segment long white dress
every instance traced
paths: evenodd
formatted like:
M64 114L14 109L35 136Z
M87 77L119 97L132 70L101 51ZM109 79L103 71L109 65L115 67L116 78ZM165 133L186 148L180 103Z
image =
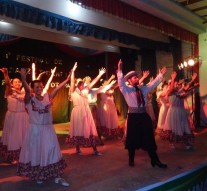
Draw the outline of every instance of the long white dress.
M167 98L164 96L162 96L158 95L158 96L157 100L158 99L160 104L161 104L159 112L157 127L156 131L158 132L156 133L160 133L163 129L167 113L169 107L169 103Z
M69 135L66 140L66 141L69 145L70 146L81 146L88 147L95 146L100 143L97 132L94 120L89 106L88 97L88 91L89 91L86 87L85 89L81 91L77 88L76 88L74 92L71 95L71 99L73 103L73 108L71 114L70 122Z
M100 129L100 131L103 137L107 137L116 138L120 136L121 136L121 130L118 123L118 116L116 106L114 102L114 99L113 94L104 93L100 93L99 95L100 97L100 101L97 108L97 123Z
M38 180L42 181L53 177L57 177L63 173L63 169L67 166L62 156L60 148L56 134L53 126L52 119L51 100L49 100L49 96L46 92L42 101L37 100L36 97L32 96L30 102L26 105L29 115L29 119L30 125L25 138L20 154L19 162L17 170L18 174L21 175L30 177L33 180Z
M168 110L165 122L162 133L160 134L161 138L166 139L170 141L170 143L182 143L186 145L193 145L194 141L194 136L191 130L189 122L187 113L184 107L184 99L179 97L177 94L177 92L174 92L173 94L169 96L169 101L170 105Z
M0 143L0 153L4 160L8 162L11 162L19 159L20 150L22 146L25 135L27 130L29 126L29 119L28 114L25 108L24 98L25 94L24 89L20 92L16 92L14 89L11 95L7 96L7 103L8 103L7 107L8 109L6 113L4 123L2 137Z

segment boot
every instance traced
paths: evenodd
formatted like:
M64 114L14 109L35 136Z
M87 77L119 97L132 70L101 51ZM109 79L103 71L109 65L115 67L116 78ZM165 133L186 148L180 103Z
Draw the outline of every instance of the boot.
M163 163L161 163L158 157L156 152L154 151L149 151L148 153L151 159L151 163L152 167L158 166L160 168L164 168L162 169L167 168L167 165Z
M134 161L135 153L135 149L128 149L129 159L129 165L130 167L134 167Z

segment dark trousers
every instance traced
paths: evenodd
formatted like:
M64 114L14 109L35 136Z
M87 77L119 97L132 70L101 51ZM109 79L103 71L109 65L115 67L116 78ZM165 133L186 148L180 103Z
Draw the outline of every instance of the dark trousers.
M151 160L151 161L156 162L160 162L157 154L156 151L148 151L148 154ZM135 149L130 148L128 149L129 161L134 162L135 153Z
M159 159L156 152L157 148L157 147L154 136L153 126L152 121L150 117L147 113L130 113L128 114L127 127L127 132L125 148L128 149L129 159L129 160L133 162L134 160L135 154L135 150L138 149L142 149L148 152L149 158L150 156L151 161L156 162L154 161L159 161Z

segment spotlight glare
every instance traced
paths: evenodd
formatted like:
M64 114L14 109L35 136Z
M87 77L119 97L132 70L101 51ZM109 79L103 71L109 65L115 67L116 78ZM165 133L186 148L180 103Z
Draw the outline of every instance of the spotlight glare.
M184 66L182 62L181 64L181 68L184 68Z
M184 63L184 67L187 67L188 65L186 61L184 61L183 65Z
M188 62L189 67L190 66L194 66L195 63L193 59L189 59Z

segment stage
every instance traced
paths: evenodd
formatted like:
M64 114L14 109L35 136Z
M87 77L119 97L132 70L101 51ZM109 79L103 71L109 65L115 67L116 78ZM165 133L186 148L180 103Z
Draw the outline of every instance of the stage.
M28 180L27 178L23 178L16 175L16 166L7 164L1 161L0 166L0 190L5 191L53 191L63 191L67 190L74 191L135 191L149 185L167 180L178 175L192 170L207 163L207 154L206 150L207 146L207 128L199 129L196 134L195 145L195 149L191 151L188 151L180 145L175 149L171 149L168 143L161 140L156 135L156 138L160 160L168 165L168 169L153 168L150 164L150 160L146 152L140 150L136 151L135 166L130 168L128 165L128 157L127 152L124 148L122 140L104 140L104 146L99 146L98 149L103 155L99 156L92 155L92 148L82 148L83 154L81 157L75 153L75 149L71 148L68 148L65 142L65 138L68 132L69 123L62 124L54 124L59 141L64 159L67 161L68 166L62 176L71 184L68 188L56 184L51 180L45 182L41 185L37 185L36 182Z

